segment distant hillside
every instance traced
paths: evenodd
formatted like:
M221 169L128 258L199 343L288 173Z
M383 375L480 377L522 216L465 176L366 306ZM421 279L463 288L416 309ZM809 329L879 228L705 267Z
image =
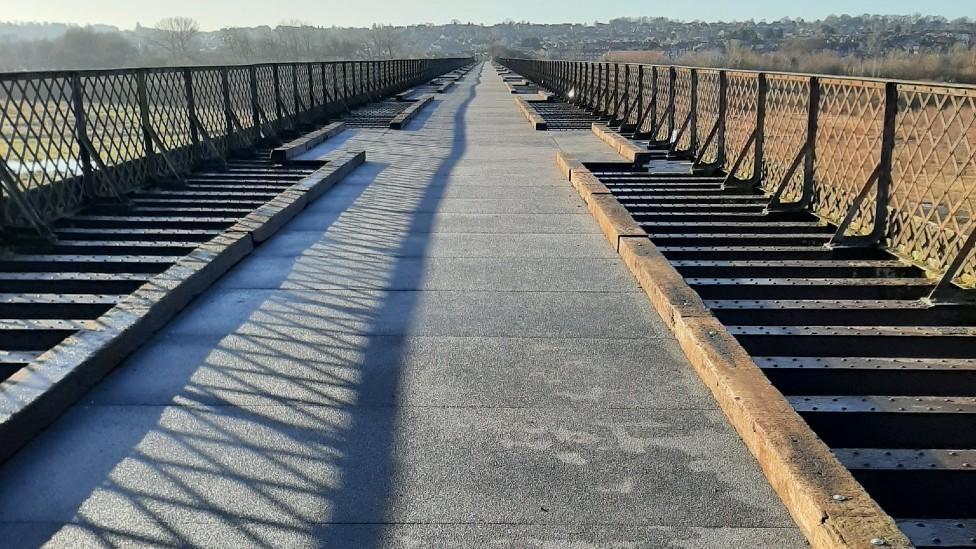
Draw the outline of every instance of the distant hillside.
M183 34L162 24L123 30L104 25L82 28L61 23L0 23L0 70L112 67L140 65L238 63L283 60L371 59L411 56L459 56L504 51L532 57L593 60L605 58L610 51L627 51L627 60L651 56L658 62L684 62L707 65L718 63L800 70L815 66L806 61L817 58L824 70L846 73L882 70L878 59L898 58L901 65L931 66L951 57L953 65L964 65L940 75L937 69L923 73L932 78L958 79L953 75L966 73L966 54L976 48L976 21L969 18L950 20L938 16L842 15L815 21L788 18L775 21L690 22L648 17L618 18L605 22L548 24L509 21L492 25L478 25L456 21L446 25L378 26L370 28L345 28L320 26L298 20L271 26L200 31L194 22Z

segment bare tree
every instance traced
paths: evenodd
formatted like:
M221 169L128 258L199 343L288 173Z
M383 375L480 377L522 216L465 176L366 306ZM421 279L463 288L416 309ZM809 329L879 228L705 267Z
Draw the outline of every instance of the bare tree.
M401 42L401 38L399 30L392 26L374 24L369 33L366 40L366 48L370 57L376 59L393 59L400 48Z
M255 47L247 29L237 28L226 28L221 31L221 40L224 46L236 60L247 61L254 61L256 57Z
M158 22L155 28L157 36L157 45L169 52L171 59L175 61L183 61L189 59L193 51L192 44L200 32L198 22L190 17L177 16L163 19Z
M280 23L274 30L276 48L281 59L287 61L308 60L316 57L317 50L320 40L321 29L316 28L309 23L299 20L290 20Z

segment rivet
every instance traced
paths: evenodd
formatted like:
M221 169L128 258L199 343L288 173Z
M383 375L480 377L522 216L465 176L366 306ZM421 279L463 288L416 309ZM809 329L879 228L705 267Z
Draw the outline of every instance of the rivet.
M872 538L870 541L871 544L875 546L883 546L887 545L887 543L884 539L880 538Z
M833 501L839 501L837 502L845 501L848 499L845 495L836 494L832 496Z

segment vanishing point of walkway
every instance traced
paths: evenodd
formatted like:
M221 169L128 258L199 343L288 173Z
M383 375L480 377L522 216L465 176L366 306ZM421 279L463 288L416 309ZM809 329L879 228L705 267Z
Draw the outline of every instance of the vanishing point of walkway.
M307 154L314 158L348 148L366 148L368 161L249 257L0 470L0 534L7 547L130 545L393 547L801 547L803 540L748 453L685 361L672 338L553 162L558 146L588 157L609 156L610 150L591 133L533 132L491 66L483 65L424 110L404 131L353 129Z

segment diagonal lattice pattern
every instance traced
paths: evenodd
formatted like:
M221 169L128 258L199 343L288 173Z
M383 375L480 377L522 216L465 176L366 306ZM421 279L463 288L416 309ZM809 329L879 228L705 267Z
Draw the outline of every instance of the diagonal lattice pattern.
M817 138L817 162L815 166L815 179L814 208L829 221L838 222L844 217L858 193L880 161L880 146L882 131L884 103L884 86L882 82L826 78L821 80L820 111L821 115ZM874 218L874 190L863 203L851 227L853 233L863 233L872 229Z
M739 154L745 149L745 156L734 176L740 179L746 179L754 176L755 156L753 147L746 149L746 145L756 126L758 94L758 74L753 72L731 71L727 74L728 82L728 88L726 124L726 169L730 170Z
M84 189L70 182L82 176L81 150L75 138L76 117L72 109L71 77L66 75L53 75L34 78L26 76L0 79L0 158L15 175L18 190L39 215L46 217L78 207L84 199ZM4 218L13 223L23 223L27 220L11 203L5 193L3 207Z
M720 86L720 72L716 70L699 70L697 80L697 124L696 128L698 146L694 153L700 154L698 147L705 146L705 141L712 129L719 120ZM718 159L719 145L718 135L716 136L705 151L702 160L706 162L714 162Z
M142 132L138 96L138 83L135 74L111 73L103 75L79 78L84 99L85 117L89 138L95 153L106 166L115 167L117 181L110 180L99 170L95 170L96 192L99 196L113 196L113 188L118 192L126 192L133 187L132 182L143 180L150 171L146 156L146 144Z
M889 244L932 270L943 270L947 265L947 260L955 256L966 237L976 225L976 90L938 86L899 84L898 89L899 110L896 119L896 140L892 171L891 208L888 235ZM976 267L971 260L962 273L965 282L976 283Z
M674 88L675 92L674 105L674 112L676 125L675 130L680 132L692 113L692 74L691 69L683 67L678 67L675 73L675 81ZM677 150L686 151L692 149L692 136L693 132L691 127L687 126L675 146ZM671 138L678 138L677 134Z
M768 91L766 103L764 169L765 176L762 181L763 189L770 192L775 190L784 177L806 140L810 90L810 77L787 75L767 75ZM796 200L799 196L803 179L802 165L792 175L782 199L787 202Z

